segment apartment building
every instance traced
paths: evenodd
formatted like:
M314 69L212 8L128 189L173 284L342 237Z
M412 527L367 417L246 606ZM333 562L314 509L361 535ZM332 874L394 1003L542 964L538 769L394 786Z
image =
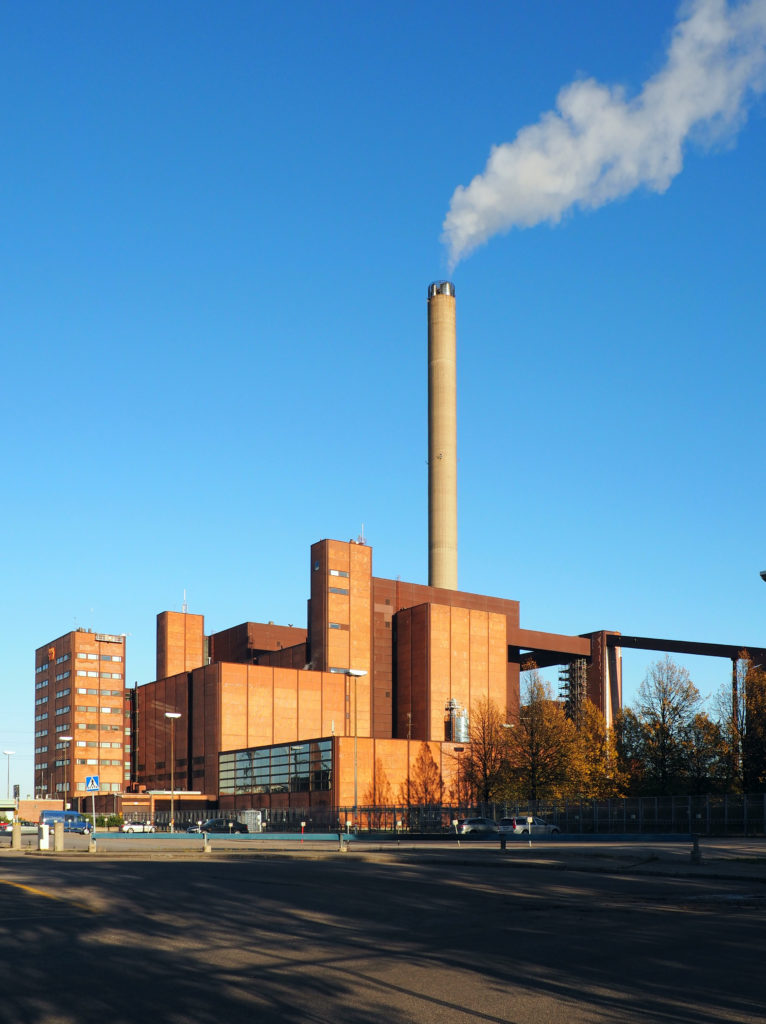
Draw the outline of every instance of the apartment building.
M124 635L103 634L79 628L38 648L35 654L35 759L34 778L35 796L60 799L77 809L86 794L86 778L98 776L100 794L120 794L130 780L131 762L130 712L126 694L126 644Z

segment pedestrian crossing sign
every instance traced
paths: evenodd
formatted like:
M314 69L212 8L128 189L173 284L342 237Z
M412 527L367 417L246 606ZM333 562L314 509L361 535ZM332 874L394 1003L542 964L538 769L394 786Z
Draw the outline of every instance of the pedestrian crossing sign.
M86 779L86 792L98 792L100 788L99 781L99 776L87 776Z

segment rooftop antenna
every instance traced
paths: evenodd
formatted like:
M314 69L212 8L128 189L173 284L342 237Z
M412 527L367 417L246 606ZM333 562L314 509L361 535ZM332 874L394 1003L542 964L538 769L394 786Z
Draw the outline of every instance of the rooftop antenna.
M361 531L357 538L356 544L366 544L364 533L364 522L361 525Z
M186 590L184 587L183 596L182 613L187 615L187 609L188 609L186 597Z

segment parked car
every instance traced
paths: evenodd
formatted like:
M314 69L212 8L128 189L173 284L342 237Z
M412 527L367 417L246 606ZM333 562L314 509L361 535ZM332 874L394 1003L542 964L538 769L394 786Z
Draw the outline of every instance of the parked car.
M232 819L216 818L203 822L201 826L195 826L189 830L218 834L248 833L248 829L245 824Z
M38 831L38 825L28 821L22 820L19 821L20 829L22 835L37 835ZM13 828L13 822L8 822L4 821L0 823L0 834L12 834Z
M488 835L498 833L498 825L493 819L480 817L458 820L457 830L459 835L467 835L472 834L476 835L483 834Z
M529 815L523 814L501 819L499 826L499 831L504 834L529 835L530 831ZM560 830L557 826L547 823L541 817L531 816L533 820L531 824L531 835L548 835L559 834Z
M152 833L156 832L156 827L149 822L130 821L124 823L121 827L121 831L127 833Z

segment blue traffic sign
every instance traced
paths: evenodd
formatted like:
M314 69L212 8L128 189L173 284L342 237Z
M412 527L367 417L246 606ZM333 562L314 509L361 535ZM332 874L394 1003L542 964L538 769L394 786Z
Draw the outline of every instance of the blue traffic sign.
M100 788L99 780L99 776L87 776L86 779L86 792L98 792Z

